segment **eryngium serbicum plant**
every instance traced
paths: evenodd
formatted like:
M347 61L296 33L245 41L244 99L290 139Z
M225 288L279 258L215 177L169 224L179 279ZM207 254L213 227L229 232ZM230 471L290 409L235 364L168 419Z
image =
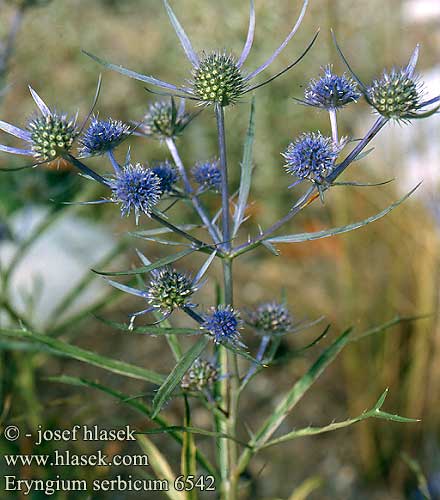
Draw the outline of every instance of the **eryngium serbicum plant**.
M281 338L317 324L317 320L305 321L283 300L269 297L261 304L245 304L245 297L235 299L233 264L250 251L269 251L278 256L277 243L296 243L323 238L359 228L384 216L410 196L413 191L375 215L349 225L310 233L277 234L287 223L316 200L326 201L324 194L336 185L363 185L338 179L352 163L367 155L366 148L385 125L393 120L405 123L427 117L436 111L440 96L424 102L419 77L415 75L418 47L405 67L385 72L369 85L364 85L352 71L338 45L338 50L352 75L337 74L329 63L305 88L304 96L291 96L303 105L319 109L329 115L329 129L306 131L293 138L286 132L284 151L280 151L279 164L292 178L292 183L286 182L285 190L299 184L300 192L292 190L292 203L286 215L263 231L253 220L243 232L242 225L251 217L248 210L253 168L253 148L255 132L255 97L251 104L248 130L243 142L244 150L238 194L232 196L228 179L228 152L224 116L226 106L239 103L241 97L286 72L293 64L261 84L252 84L253 80L271 65L299 28L307 7L306 0L290 34L268 60L256 70L245 72L243 67L252 46L255 23L254 1L250 2L249 32L243 51L238 58L225 51L196 53L168 2L164 0L164 5L192 67L192 73L185 85L177 86L93 58L107 67L146 83L160 87L166 92L165 99L150 103L143 121L103 119L89 113L89 124L78 128L75 120L50 109L31 88L38 112L23 129L1 121L0 129L24 142L24 148L1 144L0 151L32 157L35 163L62 158L78 168L83 177L104 186L107 194L100 200L82 202L83 204L112 203L119 207L121 216L134 215L135 223L147 222L148 228L136 228L135 236L167 247L168 251L154 262L138 251L142 266L123 271L96 271L123 294L133 295L144 302L143 310L132 313L130 321L121 323L105 318L105 323L115 328L140 334L165 336L175 361L170 373L157 373L145 367L136 367L136 376L155 386L154 397L134 407L145 414L159 433L166 433L183 447L180 473L186 476L212 475L219 498L231 500L238 498L240 487L254 478L250 464L255 455L268 447L302 437L339 429L371 417L404 422L413 420L382 411L386 390L372 408L356 417L322 427L309 427L288 432L282 424L302 397L347 343L385 329L390 323L356 335L351 328L336 336L306 372L286 393L277 395L275 407L261 408L261 425L250 434L241 415L241 402L248 387L263 370L271 370ZM183 101L176 103L178 98L214 106L218 146L210 158L193 158L190 166L183 163L175 139L185 141L185 129L199 114L196 110L188 112ZM363 97L379 116L360 141L339 136L338 115L354 105ZM116 160L114 153L133 133L148 140L160 140L170 155L156 164L128 149L123 162ZM174 398L183 405L184 421L179 429L170 425L166 417L168 402ZM180 224L173 220L180 203L190 205L200 224ZM213 420L210 426L198 428L192 424L191 410L201 403ZM203 255L203 266L193 274L186 269L185 257L197 253ZM199 433L212 439L214 461L197 448ZM203 284L216 290L217 303L203 305L200 289ZM100 389L126 403L133 400L129 396L81 379L81 384ZM215 261L222 264L223 282L220 291L209 275ZM100 173L84 163L97 154L109 162L109 173L100 162ZM203 200L207 197L217 197L222 210L211 214ZM172 470L165 457L150 446L150 451L162 465L157 471ZM314 341L301 347L301 353L318 344L329 333L329 324ZM74 356L68 345L57 340L55 351ZM189 327L174 327L171 323L179 314L187 319ZM117 364L117 373L133 377L133 367ZM181 336L194 336L193 343L184 351ZM34 335L35 342L49 342L43 335ZM229 106L227 111L234 114L239 107ZM255 352L246 347L259 344Z

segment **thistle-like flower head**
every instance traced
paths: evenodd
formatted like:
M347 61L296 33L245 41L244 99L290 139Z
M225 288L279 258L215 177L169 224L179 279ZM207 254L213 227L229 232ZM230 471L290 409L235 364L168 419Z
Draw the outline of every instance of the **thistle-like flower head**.
M222 176L218 160L210 161L197 163L191 170L195 182L199 185L201 190L211 190L216 192L220 191L222 179Z
M312 79L304 94L304 101L299 101L305 104L322 109L331 110L339 109L350 103L355 102L362 96L358 90L356 82L344 74L340 76L333 74L331 65L327 65L323 70L323 74L319 79Z
M402 120L408 119L411 115L416 114L422 101L421 84L418 77L409 75L406 69L392 69L389 73L385 71L380 79L374 80L368 90L368 99L379 114L389 119Z
M112 201L116 203L120 204L122 216L128 216L133 210L137 222L141 213L149 216L153 207L159 202L162 194L161 184L161 180L151 169L146 167L139 163L135 164L127 163L109 180L109 186L112 191Z
M419 119L428 117L437 112L440 108L440 95L426 101L423 100L423 85L418 77L415 73L415 69L418 61L419 53L419 45L416 46L406 67L389 71L384 71L382 75L379 79L374 80L370 86L365 85L353 71L334 37L334 41L337 49L342 59L358 85L367 102L384 118L404 122L414 119Z
M292 317L288 309L285 304L274 301L272 302L260 304L256 309L249 314L249 323L257 330L265 334L271 334L278 335L286 333L292 329L293 323Z
M197 390L201 392L212 387L214 383L218 380L219 376L218 367L209 361L201 359L196 359L193 364L183 377L181 383L181 388L184 390L196 392Z
M241 69L234 57L225 53L218 53L214 52L209 54L204 54L197 65L193 69L192 94L205 104L217 104L224 106L235 103L245 92L248 87Z
M177 108L173 97L169 100L158 101L151 104L143 120L138 127L138 131L142 134L148 136L155 137L159 139L174 138L182 134L187 125L192 121L194 115L185 112L185 103L183 99L181 105Z
M161 182L161 189L163 193L170 192L173 188L179 178L178 171L173 167L169 161L165 161L153 167L152 166L152 171L158 176Z
M101 120L94 116L91 120L89 127L85 131L79 140L80 148L80 155L84 157L101 155L116 148L120 144L131 134L131 127L119 120L115 120L111 118Z
M202 324L202 328L208 331L214 338L215 343L229 343L232 345L241 345L239 331L242 325L242 321L238 313L230 306L226 305L227 306L219 306L215 308L211 308L211 312L204 316L204 323Z
M0 129L22 140L26 143L26 149L11 147L0 144L0 150L9 153L33 157L38 163L54 160L68 153L78 135L78 131L76 127L76 118L69 118L66 114L62 114L51 110L31 87L29 87L32 96L38 108L38 112L27 124L26 129L22 129L6 122L0 121Z
M324 183L327 176L333 171L337 157L341 150L341 146L334 143L332 138L323 136L320 132L316 133L305 133L300 136L294 142L290 143L287 149L282 155L286 161L285 167L287 172L301 180L306 179L318 184Z
M188 276L175 270L171 267L167 266L151 272L152 279L146 292L146 297L149 303L154 307L164 312L170 312L187 304L188 299L197 289L193 280Z
M290 32L281 44L265 62L252 72L245 72L242 68L250 53L254 39L256 18L254 0L250 0L250 12L248 33L247 38L240 56L236 59L227 52L219 52L203 53L200 57L193 48L191 42L172 9L167 0L163 0L166 9L172 25L178 37L186 56L192 67L192 79L184 85L179 86L163 81L151 76L141 74L117 65L109 63L96 56L86 52L86 54L103 66L135 79L164 89L168 94L196 101L206 105L227 106L236 102L244 95L269 83L289 70L299 62L311 48L317 38L317 34L302 54L294 61L274 76L260 83L253 83L254 79L270 66L288 44L299 28L304 17L309 0L304 0L297 21Z

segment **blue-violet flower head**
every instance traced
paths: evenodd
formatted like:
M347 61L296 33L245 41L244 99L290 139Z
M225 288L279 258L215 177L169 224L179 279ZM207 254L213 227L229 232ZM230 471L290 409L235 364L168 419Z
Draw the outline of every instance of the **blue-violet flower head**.
M206 314L204 318L204 323L202 324L202 328L208 331L214 338L215 343L229 343L232 345L240 345L240 335L239 331L242 325L242 321L238 313L229 305L223 306L222 305L211 309L210 313Z
M352 102L356 102L361 96L355 81L345 75L339 76L333 73L330 65L323 67L323 74L319 79L312 79L304 94L305 97L303 103L312 106L328 110L333 110L341 108Z
M342 146L334 143L332 138L323 136L320 132L316 133L305 133L301 135L293 142L288 147L282 155L286 161L285 167L287 172L301 180L306 179L318 184L322 184L326 178L333 170Z
M221 171L219 167L219 163L216 159L216 161L210 161L197 163L192 169L191 171L195 181L199 185L202 190L211 190L217 192L219 192L221 188L222 176Z
M121 207L121 212L123 216L128 216L133 210L137 222L141 213L149 216L153 207L159 202L162 194L161 181L159 177L150 169L138 163L134 164L128 163L114 176L109 181L110 187L113 193L112 199L115 203L119 203Z
M152 166L152 171L160 178L161 184L161 188L163 193L172 191L173 188L179 178L179 175L177 171L171 164L169 161L165 161L153 167Z
M94 116L91 120L89 127L85 131L79 140L80 146L80 156L85 157L94 156L103 154L114 149L126 139L131 133L131 127L120 120L115 120L111 118L101 120Z

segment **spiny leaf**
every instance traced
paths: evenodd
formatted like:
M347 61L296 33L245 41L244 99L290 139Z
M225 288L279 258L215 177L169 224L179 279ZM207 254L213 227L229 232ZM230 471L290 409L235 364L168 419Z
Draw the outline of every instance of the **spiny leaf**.
M159 326L145 326L135 327L131 328L129 324L120 323L100 317L96 316L98 320L110 326L119 330L126 331L136 334L149 334L155 336L172 334L175 335L200 335L201 333L200 329L182 328L171 328Z

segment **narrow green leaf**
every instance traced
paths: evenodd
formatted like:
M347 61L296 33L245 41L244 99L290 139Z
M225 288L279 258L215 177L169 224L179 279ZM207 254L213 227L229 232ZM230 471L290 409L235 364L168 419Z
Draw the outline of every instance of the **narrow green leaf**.
M183 432L183 443L181 453L181 474L185 477L192 476L196 476L197 472L196 455L196 447L194 433L190 431L191 427L191 411L189 401L187 396L184 397L185 408L184 425L185 429ZM197 500L197 493L189 492L186 500Z
M79 361L102 368L108 371L128 377L147 381L159 385L165 380L163 376L152 371L114 359L106 357L84 349L69 344L60 340L41 334L23 330L0 329L0 336L32 340L33 341L47 346L56 351L58 355L78 360Z
M293 409L322 373L337 356L349 341L352 328L343 333L327 348L310 368L306 374L298 380L277 406L271 415L261 427L257 433L254 444L257 448L263 446L271 436L278 428L284 420L289 412Z
M231 440L236 442L244 446L249 446L248 444L226 433L222 433L213 431L206 430L206 429L188 426L169 426L162 428L139 432L137 434L153 435L158 434L174 432L180 431L181 432L186 432L200 435L208 437L219 437Z
M345 233L362 227L377 220L382 218L396 208L414 193L414 191L420 186L420 182L418 185L402 198L389 206L384 210L377 214L362 221L339 227L315 232L295 234L270 238L267 240L271 243L297 243L306 241L310 241L333 236L339 234Z
M174 232L168 227L160 227L153 229L136 231L127 233L130 235L141 238L155 236ZM200 225L190 224L185 225L176 225L177 228L184 231L188 231L194 229L200 228Z
M175 335L201 335L201 329L181 328L170 328L158 326L146 326L136 327L130 328L130 325L124 323L120 323L100 317L96 316L97 319L107 325L119 330L123 331L127 331L131 333L138 334L149 334L155 336L172 334Z
M192 248L188 248L177 253L163 258L156 261L150 265L130 270L117 272L108 272L92 270L94 272L100 275L109 276L116 276L131 275L142 274L147 273L153 270L167 265L173 263L194 252L196 250Z
M420 492L425 500L433 500L428 487L428 482L425 476L419 463L415 460L405 453L402 453L401 456L402 459L408 466L417 478L418 486Z
M374 415L371 415L376 418L403 423L416 423L421 421L420 419L416 419L405 417L400 416L395 414L391 414L386 412L376 410Z
M162 427L167 429L167 433L175 439L180 444L184 443L181 431L178 429L173 430L171 428L166 420L159 416L154 419L151 419L152 411L150 407L137 399L128 396L118 391L93 381L81 378L66 376L61 376L57 377L48 377L47 380L80 387L85 387L97 390L108 395L152 420ZM217 471L202 453L200 450L197 450L196 455L198 462L207 473L217 477L218 475Z
M181 358L172 371L158 390L154 399L153 400L153 418L157 416L164 405L171 396L172 393L179 383L184 375L191 366L195 360L202 352L206 347L210 340L205 334L199 341L192 346Z
M255 97L252 98L249 123L244 146L243 157L241 165L241 177L237 207L234 216L234 220L233 237L235 237L239 228L243 221L251 186L251 180L253 168L253 148L255 133Z

